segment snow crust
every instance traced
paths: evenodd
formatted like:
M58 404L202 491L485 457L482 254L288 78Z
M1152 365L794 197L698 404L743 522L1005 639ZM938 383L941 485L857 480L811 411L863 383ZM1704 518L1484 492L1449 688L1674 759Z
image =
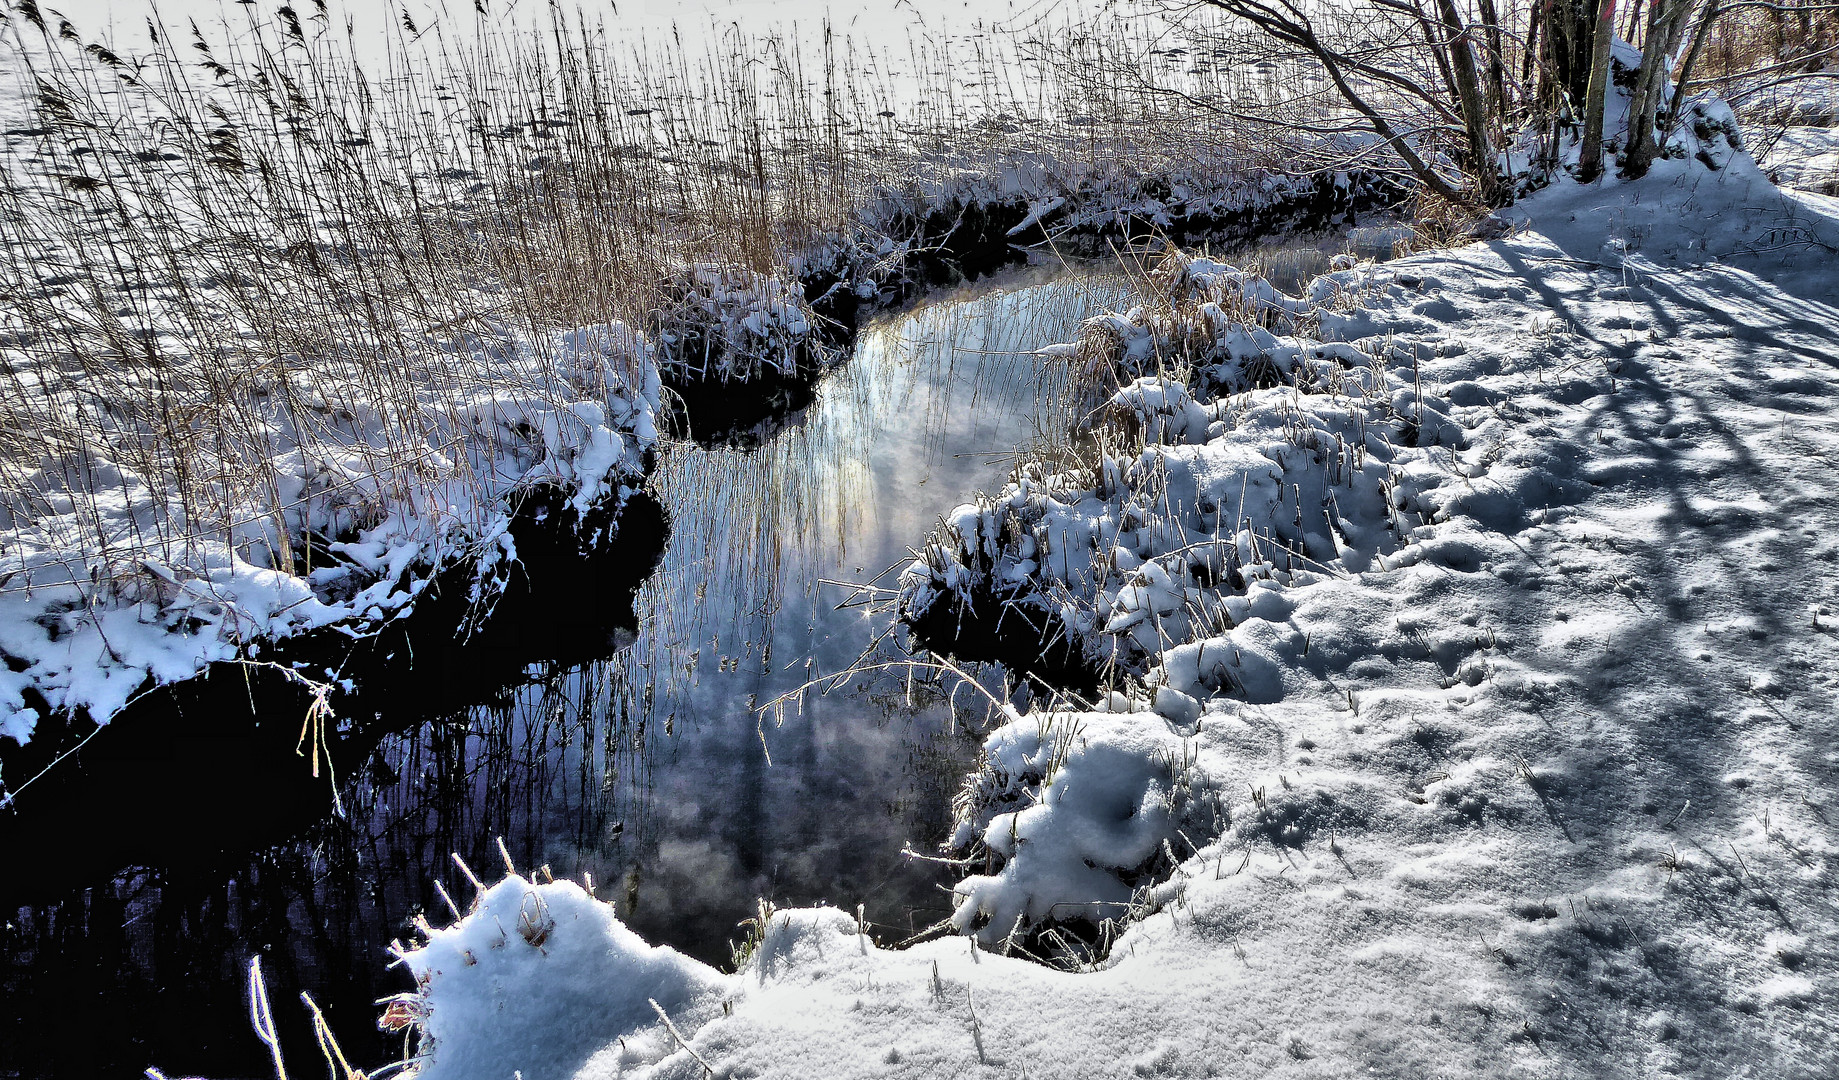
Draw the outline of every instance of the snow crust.
M570 996L529 990L518 1027L571 1032L516 1065L526 1077L782 1076L1828 1076L1839 1070L1839 908L1833 897L1839 602L1839 349L1839 203L1773 188L1740 149L1711 169L1694 156L1664 159L1639 183L1555 184L1501 217L1502 238L1329 275L1301 297L1273 298L1232 270L1185 263L1140 310L1103 321L1058 356L1132 363L1099 424L1111 444L1087 474L1023 469L1012 489L956 513L905 578L910 602L996 581L1012 601L1037 603L1140 682L1097 703L1012 715L988 737L985 766L960 797L958 845L988 860L958 887L957 936L887 951L835 909L778 912L749 963L729 981L672 967L671 987L716 987L676 1019L686 1047L630 1003L606 1010L597 1054L577 1063L589 1023ZM1054 949L1038 930L1122 911L1109 952L1067 972L1021 958L1021 947ZM442 966L425 984L429 1015L477 1015L481 982ZM610 986L647 978L630 949L595 949L590 971ZM501 1077L512 1061L491 1051L478 1068L437 1041L430 1073ZM555 884L551 911L589 902ZM477 913L454 934L487 934Z

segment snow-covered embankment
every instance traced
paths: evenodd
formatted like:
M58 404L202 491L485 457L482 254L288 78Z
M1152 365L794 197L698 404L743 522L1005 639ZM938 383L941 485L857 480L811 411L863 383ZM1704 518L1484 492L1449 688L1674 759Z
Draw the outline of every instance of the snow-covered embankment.
M113 422L103 402L95 442L71 455L48 452L0 537L0 650L0 735L25 744L45 711L106 723L150 687L191 678L218 661L262 662L263 646L305 634L331 632L359 638L404 615L437 576L457 573L479 612L487 612L518 558L510 527L521 502L547 490L576 521L618 510L640 485L656 440L661 386L652 344L622 324L564 330L535 343L510 332L462 335L429 345L433 375L404 370L399 388L323 381L340 374L275 364L239 390L236 442L198 440L181 458L197 481L190 489L167 490L135 469L146 434ZM49 395L65 392L53 375L27 370ZM239 470L271 477L268 483L236 484ZM403 426L429 432L425 444L402 438ZM177 388L188 375L181 363L165 377ZM257 471L244 459L254 448L266 455ZM338 673L312 670L305 679L337 679Z
M987 769L967 787L959 840L989 866L959 886L961 937L883 951L840 910L778 912L743 970L728 977L622 943L608 912L571 885L498 885L481 909L413 957L432 1045L424 1076L698 1076L1024 1075L1831 1075L1836 1060L1833 712L1839 619L1839 369L1835 203L1776 191L1738 154L1721 170L1673 159L1636 184L1556 185L1515 209L1508 238L1331 275L1292 301L1217 266L1183 264L1163 281L1171 298L1101 327L1137 367L1109 408L1107 457L1081 473L1027 472L1010 491L963 511L906 579L911 603L962 596L1034 606L1098 662L1142 680L1091 709L1017 716L990 736ZM1077 958L1076 922L1128 914L1107 954L1073 973L1014 956L1020 946ZM606 1010L547 992L590 973L634 1000ZM533 898L587 912L530 940L517 929ZM501 945L456 961L443 944L487 929ZM490 1024L442 1045L443 1017ZM1157 322L1184 309L1202 321Z

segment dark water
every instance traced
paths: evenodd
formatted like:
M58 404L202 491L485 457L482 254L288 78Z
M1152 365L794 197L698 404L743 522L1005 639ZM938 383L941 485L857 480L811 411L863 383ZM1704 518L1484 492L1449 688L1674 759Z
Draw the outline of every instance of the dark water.
M249 1030L244 971L260 954L294 1075L311 1075L322 1066L296 996L310 991L357 1066L374 1067L401 1053L401 1043L375 1031L376 999L407 988L407 978L385 969L387 948L420 912L439 925L450 919L432 884L438 878L465 904L456 851L487 881L503 870L500 836L519 870L586 876L643 935L721 965L758 897L780 904L861 904L884 941L900 941L947 914L946 879L900 850L931 848L947 831L950 795L975 756L983 712L960 698L956 714L936 682L897 671L851 677L830 691L783 698L813 678L842 671L869 648L900 656L886 620L828 581L865 582L897 562L951 506L1004 480L1013 451L1066 428L1059 372L1023 352L1074 336L1078 320L1119 299L1116 279L1024 270L865 327L854 360L826 377L816 402L767 445L748 453L674 445L661 456L654 483L673 520L664 562L640 594L638 639L617 655L581 666L532 665L527 680L470 712L387 738L339 787L344 816L328 814L291 840L256 851L221 851L211 835L174 836L172 858L56 888L60 899L6 911L0 934L0 1076L137 1076L150 1065L170 1075L272 1076L268 1055ZM223 807L225 822L265 813L260 801ZM33 875L45 868L0 864L0 875Z

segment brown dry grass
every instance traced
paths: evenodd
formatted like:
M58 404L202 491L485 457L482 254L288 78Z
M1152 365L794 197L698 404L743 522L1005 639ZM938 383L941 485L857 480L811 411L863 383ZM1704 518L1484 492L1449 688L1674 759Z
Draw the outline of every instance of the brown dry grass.
M1029 41L1034 58L1020 67L985 40L957 53L930 41L911 47L929 109L896 115L894 93L874 62L828 37L814 58L785 41L737 42L694 64L683 50L623 56L589 28L561 17L536 37L491 33L419 50L397 40L382 66L367 69L352 41L253 14L232 44L170 29L144 55L124 57L85 40L24 0L15 0L0 36L34 90L35 129L0 167L0 527L52 554L75 580L134 583L149 551L183 577L192 540L227 542L248 562L298 572L328 540L453 488L481 488L453 447L480 392L519 392L493 353L564 327L619 321L646 329L679 298L686 268L707 262L790 279L802 270L886 262L884 224L960 193L990 198L1009 169L1089 192L1120 191L1162 174L1227 180L1248 162L1246 142L1205 110L1146 93L1125 68L1089 64L1096 50L1147 57L1154 43L1126 24L1092 37ZM361 465L327 472L317 461L355 455Z

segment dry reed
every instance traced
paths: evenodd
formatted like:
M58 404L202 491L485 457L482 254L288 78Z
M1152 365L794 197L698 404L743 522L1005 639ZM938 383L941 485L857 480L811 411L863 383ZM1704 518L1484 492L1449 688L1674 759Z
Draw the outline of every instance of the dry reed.
M666 364L697 365L671 348L688 339L707 357L709 333L678 332L725 318L699 283L716 277L809 321L797 283L828 272L859 289L898 269L914 223L936 208L1070 192L1107 215L1148 202L1154 213L1243 205L1263 197L1251 151L1209 112L1142 93L1126 59L1161 56L1134 28L1022 44L1020 61L994 39L910 45L926 100L899 113L884 58L826 34L814 62L786 39L731 40L699 62L683 49L625 56L595 27L557 15L539 34L479 30L463 40L398 33L379 62L330 29L330 12L256 14L229 40L150 24L146 53L121 56L26 0L17 0L0 29L31 98L32 127L14 130L0 180L0 593L63 586L65 614L145 602L154 620L217 558L306 578L324 600L324 581L352 568L340 545L393 518L436 523L450 560L489 540L506 495L502 464L542 457L541 437L506 398L566 411L582 401L641 394L648 351L634 338L608 351L611 369L582 372L556 343L562 328L620 323L654 339Z

